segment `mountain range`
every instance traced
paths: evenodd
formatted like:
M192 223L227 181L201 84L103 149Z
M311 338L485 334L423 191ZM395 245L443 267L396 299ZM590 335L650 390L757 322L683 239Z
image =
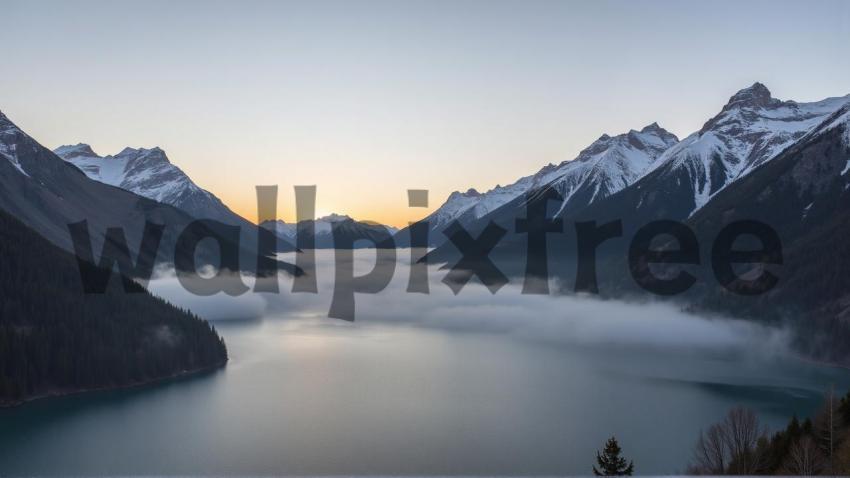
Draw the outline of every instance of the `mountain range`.
M817 330L832 330L835 337L845 333L844 321L850 319L850 282L844 282L843 265L850 265L850 247L844 239L850 232L850 125L850 95L805 103L775 99L764 85L758 82L733 94L722 108L699 129L681 140L656 123L613 136L604 134L571 160L549 165L512 183L481 193L474 189L452 193L445 203L427 217L431 248L426 260L448 264L460 254L443 232L458 224L475 236L492 222L509 231L492 252L494 259L510 264L508 272L521 274L527 236L515 232L516 220L524 218L529 201L546 201L548 216L564 219L565 233L549 245L558 260L552 270L564 292L569 291L577 260L572 222L621 220L623 237L599 245L599 293L613 297L637 292L627 261L629 238L651 221L670 220L685 222L700 239L703 266L711 251L707 249L722 227L734 219L762 221L779 234L786 254L778 285L768 294L744 303L711 280L709 266L701 269L700 283L686 295L689 306L776 318L793 310L819 324ZM124 227L130 244L138 245L145 220L168 225L160 258L167 262L179 229L198 217L244 226L243 250L254 244L258 228L237 215L212 194L198 186L158 148L142 149L126 148L115 155L99 156L86 144L58 147L54 153L44 148L0 113L0 168L0 207L55 244L71 251L67 223L87 220L97 249L103 242L107 227ZM379 242L392 233L397 247L409 246L409 227L398 231L337 214L304 223L266 222L259 227L273 231L290 251L297 240L296 232L313 230L313 236L301 239L319 248L337 247L332 230L350 247L369 247L369 241L357 243L359 237ZM825 354L832 359L844 350Z
M572 160L565 161L557 165L549 164L532 175L524 177L507 186L498 186L484 193L471 189L465 192L453 192L445 203L422 221L428 221L430 245L435 246L445 243L446 237L441 233L454 222L476 229L476 223L486 223L493 217L507 214L513 217L520 209L524 210L527 194L549 188L555 189L563 199L557 212L569 211L573 204L584 205L611 195L629 185L656 162L663 153L678 143L678 138L655 123L641 129L614 136L604 134ZM395 237L400 245L409 244L408 229L404 229Z
M177 239L195 219L213 219L202 227L216 233L224 233L224 226L240 225L240 243L231 245L239 252L241 270L253 270L257 261L257 226L234 214L213 195L197 187L182 171L170 164L161 150L125 150L117 156L98 159L90 149L82 145L76 148L59 148L70 160L64 160L40 144L14 124L7 116L0 112L0 208L23 222L42 236L66 250L74 252L68 225L86 220L95 257L99 255L109 228L121 228L134 261L141 242L146 222L164 225L164 231L156 256L157 264L174 265ZM218 264L220 248L201 240L194 256L199 265ZM284 251L295 249L289 242L279 241L279 250ZM296 273L297 269L293 265L278 263L281 269ZM151 198L140 195L136 191L151 194ZM77 160L85 171L72 162ZM104 167L96 167L99 161Z
M523 178L508 187L516 191L508 201L500 201L503 188L498 187L484 194L454 192L441 207L424 220L431 222L431 244L438 247L445 242L442 232L454 220L472 231L480 231L490 220L513 232L515 218L525 216L526 199L553 188L562 197L562 201L550 201L551 214L562 218L604 221L613 217L628 219L628 223L643 224L655 219L684 220L694 214L723 189L745 177L809 134L836 112L850 104L850 95L811 103L776 100L762 83L756 83L735 93L718 114L707 120L703 127L681 141L656 124L615 137L604 135L579 154L577 158L557 166L547 166L533 176ZM431 254L431 258L450 257L453 247L447 243ZM510 234L505 243L521 241L523 237Z
M199 186L177 166L172 163L161 148L125 148L115 155L101 156L94 152L88 144L80 143L75 145L64 145L53 150L56 155L77 167L91 179L120 188L159 202L177 207L196 218L211 219L232 225L238 225L248 232L257 227L232 211L215 195ZM338 233L350 238L366 237L381 240L396 233L396 228L357 221L345 215L331 214L312 221L315 234L307 237L319 249L334 248L332 226L337 225ZM279 252L291 251L297 239L296 235L297 225L277 219L273 227L270 220L260 224L263 228L273 231L279 238ZM246 241L254 240L254 236L247 236ZM362 243L362 247L368 247L370 243Z
M639 216L642 221L660 217L675 219L687 218L703 207L720 191L750 174L816 129L833 114L850 104L850 95L811 103L775 100L764 85L756 83L732 96L720 112L706 122L704 126L664 153L654 166L649 168L634 185L610 202L600 205L600 209L629 207L634 208L631 217Z
M760 82L736 92L718 114L707 120L702 128L639 164L636 174L613 159L621 156L606 155L597 177L619 178L616 191L594 186L580 196L557 181L541 182L520 196L470 220L462 213L454 217L474 236L492 221L509 231L489 256L509 274L523 274L526 254L526 235L514 233L515 221L525 217L526 198L546 200L546 191L557 190L564 199L560 201L549 200L549 216L562 219L565 233L549 239L550 276L555 276L561 293L573 292L578 260L573 223L590 221L598 225L619 220L622 232L596 247L598 291L601 296L645 298L646 293L637 285L629 258L631 240L640 229L655 221L679 221L692 230L700 248L696 264L665 266L656 264L655 274L670 278L683 271L694 276L696 284L685 293L671 298L689 309L721 313L793 327L798 347L805 355L833 362L850 363L850 287L846 272L850 266L850 151L850 95L808 103L777 100ZM765 293L752 296L728 289L717 279L712 246L727 225L742 221L756 221L775 231L781 245L781 264L742 263L734 266L739 277L758 277L766 270L776 278L776 284ZM453 244L444 242L428 254L427 261L451 264L460 254ZM450 200L430 217L441 218L456 212L457 198ZM489 194L467 195L466 212L487 199ZM741 247L758 252L763 245L745 235ZM604 151L604 135L575 160L597 149ZM656 244L662 247L677 247L671 240Z
M298 240L299 229L301 229L303 243L312 243L316 249L327 249L336 247L335 234L346 244L351 243L353 247L373 247L385 244L386 239L396 234L399 230L390 226L355 220L346 215L332 214L310 221L304 221L297 223L288 223L282 220L262 222L259 226L275 231L278 236L295 244ZM369 239L362 242L356 242L365 238Z

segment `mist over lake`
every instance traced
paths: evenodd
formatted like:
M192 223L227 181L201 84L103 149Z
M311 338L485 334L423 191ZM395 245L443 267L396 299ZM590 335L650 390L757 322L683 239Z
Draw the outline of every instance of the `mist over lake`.
M740 321L687 315L671 305L604 302L589 297L522 296L517 282L492 295L474 280L456 297L440 280L445 272L431 267L430 295L405 293L408 259L402 250L392 284L378 295L357 294L355 323L326 318L333 286L333 250L317 254L319 294L291 294L291 280L281 276L281 294L197 297L185 292L174 277L162 276L149 285L154 292L213 321L227 342L231 359L224 370L152 387L42 400L17 409L0 410L0 470L10 474L278 474L301 475L368 474L588 474L597 448L609 436L615 434L639 473L671 473L684 470L699 430L720 419L735 404L750 406L772 428L782 427L792 415L805 416L816 410L831 383L844 390L850 383L845 370L798 361L787 349L788 332ZM367 272L374 259L374 251L357 251L356 274Z

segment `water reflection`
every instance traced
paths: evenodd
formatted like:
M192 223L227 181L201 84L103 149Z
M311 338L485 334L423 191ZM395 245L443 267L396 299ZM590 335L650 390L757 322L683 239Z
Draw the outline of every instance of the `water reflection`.
M743 403L754 408L775 428L793 414L805 415L818 408L823 390L832 382L839 389L850 386L846 373L836 369L782 359L767 360L654 349L588 347L521 340L497 333L451 332L406 325L343 323L326 319L289 319L271 316L262 321L217 323L230 346L232 361L225 370L150 387L45 400L0 413L0 470L7 474L449 474L586 474L596 446L614 432L642 473L668 473L683 469L698 430L719 418L733 404Z

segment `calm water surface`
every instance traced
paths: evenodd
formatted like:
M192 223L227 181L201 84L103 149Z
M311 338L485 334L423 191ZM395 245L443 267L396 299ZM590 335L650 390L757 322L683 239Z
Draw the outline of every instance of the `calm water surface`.
M329 320L271 318L217 324L231 350L231 363L221 371L147 388L43 400L14 409L0 410L0 474L281 474L294 475L365 474L588 474L596 450L608 435L615 434L640 473L669 473L683 470L699 429L721 418L729 407L739 403L755 408L771 428L781 427L792 414L806 415L819 408L824 390L833 382L840 391L850 385L846 371L785 360L751 360L746 357L610 347L557 346L486 333L454 332L385 324L343 324Z

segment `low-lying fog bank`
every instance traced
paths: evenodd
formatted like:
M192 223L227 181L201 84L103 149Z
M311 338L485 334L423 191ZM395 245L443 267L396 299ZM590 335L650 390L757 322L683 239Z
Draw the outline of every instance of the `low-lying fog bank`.
M767 357L788 353L789 334L786 330L767 327L749 322L720 317L703 317L687 313L668 303L635 303L599 300L591 296L522 295L522 281L515 279L493 295L474 278L456 295L441 281L447 273L434 266L429 267L429 294L406 292L410 271L408 251L399 251L392 279L388 286L376 294L356 294L356 324L385 323L437 328L452 331L508 334L517 338L571 345L615 345L619 347L645 347L725 352L744 351L749 355ZM316 275L318 293L291 293L293 279L284 273L278 276L279 294L248 292L234 297L221 292L211 296L201 297L186 290L172 272L162 272L148 285L152 292L209 320L227 320L267 318L327 318L333 297L334 285L334 250L316 250ZM375 250L357 250L354 254L354 275L366 274L375 264ZM246 276L243 280L247 286L254 286L254 278ZM292 253L283 257L293 262Z

